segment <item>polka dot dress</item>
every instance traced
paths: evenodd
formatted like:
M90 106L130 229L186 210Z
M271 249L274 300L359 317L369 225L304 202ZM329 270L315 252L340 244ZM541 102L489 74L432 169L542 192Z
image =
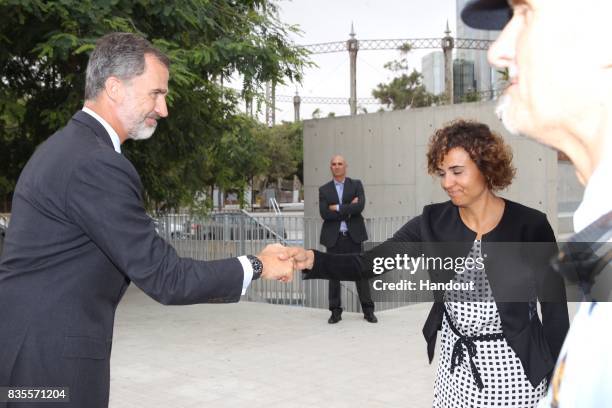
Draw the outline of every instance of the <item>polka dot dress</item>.
M527 378L519 358L503 338L501 320L484 269L474 269L456 275L455 282L474 282L474 291L446 291L445 296L445 307L447 311L443 320L441 332L441 353L435 382L433 408L517 407L524 408L536 407L546 391L546 378L535 389ZM454 331L452 326L461 334L468 337L479 336L488 340L474 340L471 352L470 345L465 342L456 342L460 338ZM476 240L468 256L473 258L481 257L481 242ZM452 325L447 321L450 317Z

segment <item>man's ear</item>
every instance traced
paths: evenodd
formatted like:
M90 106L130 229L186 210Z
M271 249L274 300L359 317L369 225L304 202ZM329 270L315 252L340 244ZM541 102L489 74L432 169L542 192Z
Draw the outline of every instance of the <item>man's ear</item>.
M113 102L118 103L122 102L124 98L125 94L125 86L123 82L118 77L111 76L105 80L105 92L108 98L112 100Z

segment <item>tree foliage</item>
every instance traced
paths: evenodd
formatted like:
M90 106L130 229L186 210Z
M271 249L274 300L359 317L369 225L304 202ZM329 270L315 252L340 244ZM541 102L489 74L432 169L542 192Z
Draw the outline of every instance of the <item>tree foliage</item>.
M384 67L389 70L398 75L392 79L387 83L379 83L376 88L372 91L372 95L389 108L390 107L394 110L400 110L415 107L431 106L432 104L442 102L442 97L434 95L426 90L422 82L422 74L414 69L410 73L408 62L406 57L410 50L409 44L404 44L399 49L401 56L400 60L394 60L386 63Z
M477 102L481 100L481 95L477 92L479 91L471 90L461 97L459 102L462 103Z
M266 144L267 153L264 154L270 158L270 163L267 169L263 174L268 176L270 179L281 178L291 178L296 174L303 184L303 127L302 122L294 123L285 122L268 129Z
M127 31L140 33L169 55L171 62L168 102L170 115L167 120L161 121L153 138L145 142L126 142L121 148L138 169L144 185L147 204L157 209L178 207L189 203L196 193L211 185L236 186L244 182L245 174L256 170L254 141L247 137L246 119L237 113L238 98L233 92L220 86L221 79L237 73L243 78L243 93L250 96L262 91L262 84L268 81L283 83L300 80L303 67L308 63L304 51L293 46L286 37L295 28L278 21L276 5L270 0L179 0L170 2L157 0L61 0L53 1L31 0L0 0L0 196L11 193L21 170L37 145L66 123L83 102L84 74L88 56L98 38L111 31Z
M302 122L292 123L286 122L269 128L265 125L245 115L241 115L237 117L238 124L233 132L225 134L217 150L210 153L215 154L222 154L221 159L215 161L215 167L210 170L210 174L216 174L215 185L224 190L233 190L239 193L240 202L244 202L243 193L249 182L254 182L253 188L255 193L262 193L270 184L275 187L276 181L280 179L291 179L295 175L303 184L303 127Z

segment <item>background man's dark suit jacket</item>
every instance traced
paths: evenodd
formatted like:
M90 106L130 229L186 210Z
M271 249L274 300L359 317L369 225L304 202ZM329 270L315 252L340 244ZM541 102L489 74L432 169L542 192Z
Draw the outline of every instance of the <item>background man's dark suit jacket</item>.
M64 128L52 136L38 148L23 170L15 190L12 216L0 265L0 386L70 386L71 404L44 403L46 408L61 407L97 408L108 406L110 357L115 309L131 280L154 299L164 304L188 304L208 302L237 302L240 298L244 274L238 259L204 262L179 257L173 248L157 235L152 221L142 206L141 183L136 170L126 158L114 150L109 136L101 124L84 112L78 111ZM18 408L26 408L29 404L18 404Z
M368 239L367 232L365 226L364 220L361 214L365 205L365 194L361 181L345 177L342 200L339 212L335 211L329 210L329 205L334 204L339 204L338 196L333 179L319 188L319 203L320 215L324 221L322 226L320 238L320 243L327 248L333 247L336 243L339 233L341 221L345 221L347 225L350 238L356 243L362 243ZM351 203L354 197L358 197L358 203Z

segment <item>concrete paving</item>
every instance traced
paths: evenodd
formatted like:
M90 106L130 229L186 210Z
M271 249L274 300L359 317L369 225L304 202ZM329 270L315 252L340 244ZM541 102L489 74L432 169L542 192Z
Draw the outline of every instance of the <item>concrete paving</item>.
M187 408L206 407L334 407L368 407L431 407L436 362L428 364L424 339L420 331L431 304L420 304L377 313L379 324L366 323L361 314L344 313L342 321L334 326L327 323L329 312L324 310L246 302L227 305L200 305L173 307L159 305L134 287L130 287L117 312L111 367L110 407L114 408L157 407Z
M200 305L173 307L159 305L136 288L130 287L117 312L111 364L111 383L110 406L114 408L155 407L250 407L430 407L435 365L428 365L424 340L420 332L430 304L421 304L378 313L379 324L366 323L361 314L344 312L342 321L335 325L326 323L330 312L323 310L245 302L227 305Z

